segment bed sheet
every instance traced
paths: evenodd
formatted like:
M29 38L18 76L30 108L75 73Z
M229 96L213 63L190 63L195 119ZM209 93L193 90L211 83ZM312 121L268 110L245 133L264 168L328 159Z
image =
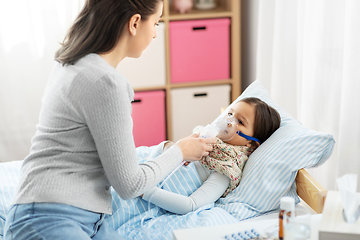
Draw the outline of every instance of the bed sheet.
M12 161L14 162L10 162L0 163L0 240L3 240L3 232L5 225L6 213L9 208L11 200L15 192L17 185L19 179L20 169L22 162L20 161Z

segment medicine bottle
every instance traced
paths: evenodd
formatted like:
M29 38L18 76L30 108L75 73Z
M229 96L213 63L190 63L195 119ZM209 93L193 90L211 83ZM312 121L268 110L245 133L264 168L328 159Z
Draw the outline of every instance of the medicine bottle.
M283 240L284 238L284 225L283 218L284 220L284 215L287 215L290 219L291 215L293 215L295 207L295 202L294 198L290 197L282 197L280 201L280 205L279 222L279 240Z

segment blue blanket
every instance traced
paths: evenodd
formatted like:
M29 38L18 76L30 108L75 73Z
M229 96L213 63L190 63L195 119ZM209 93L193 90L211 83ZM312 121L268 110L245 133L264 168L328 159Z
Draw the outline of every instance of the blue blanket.
M114 213L106 218L107 223L119 232L124 237L128 239L172 239L173 230L178 229L199 227L238 223L239 221L222 208L216 207L214 203L202 207L193 212L183 215L179 215L171 213L152 204L146 201L141 198L137 198L129 200L123 200L117 195L115 191L112 191L113 203L113 207ZM202 183L193 164L187 166L183 166L159 184L161 188L184 195L189 195L197 189ZM139 162L142 162L157 156L159 153L156 146L152 147L143 147L137 148L137 154Z

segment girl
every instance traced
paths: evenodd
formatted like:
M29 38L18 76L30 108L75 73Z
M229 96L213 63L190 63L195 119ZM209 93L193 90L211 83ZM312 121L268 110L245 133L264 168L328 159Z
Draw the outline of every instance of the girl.
M236 120L236 126L228 126L236 128L236 133L230 140L227 135L220 132L217 136L224 139L218 138L213 150L209 156L205 157L199 162L194 163L200 178L204 184L189 196L185 196L167 191L156 187L146 192L142 195L143 199L151 202L166 210L180 214L184 214L195 210L204 205L214 202L222 196L224 197L239 185L243 168L250 154L262 143L271 136L280 125L280 116L277 111L258 98L245 98L236 103L228 113L228 117Z
M134 198L154 186L180 164L183 160L194 161L208 155L212 148L211 144L215 143L215 139L199 139L194 135L179 141L161 156L144 164L138 164L132 132L131 103L134 93L126 79L116 71L116 67L124 57L139 57L143 51L156 36L155 28L162 14L163 0L88 0L69 31L55 57L57 62L46 86L36 133L32 141L31 151L23 163L20 183L11 209L8 214L5 229L5 239L27 240L34 239L120 239L119 235L103 223L105 214L112 214L110 186L124 199Z

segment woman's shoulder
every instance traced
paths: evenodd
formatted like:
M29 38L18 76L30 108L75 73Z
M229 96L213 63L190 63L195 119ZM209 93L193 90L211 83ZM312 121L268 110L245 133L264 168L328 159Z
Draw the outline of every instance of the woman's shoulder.
M86 76L87 80L94 81L105 81L117 83L122 83L129 84L126 78L118 71L107 63L105 61L102 57L97 54L91 53L78 60L78 62L74 64L74 68L77 68L80 76Z
M56 85L57 89L61 88L64 93L68 93L68 96L87 99L95 97L96 99L105 95L108 97L121 95L128 95L130 101L132 101L134 93L132 88L127 79L120 74L117 70L108 64L97 54L88 54L72 65L66 65L64 66L59 63L56 65L52 74L48 85Z
M118 71L107 63L105 61L102 57L97 54L88 54L79 60L74 66L77 70L77 74L76 81L83 81L82 83L86 85L94 85L98 88L101 87L107 89L112 89L112 90L116 89L122 92L126 91L130 93L133 92L132 88L130 84L126 78Z

